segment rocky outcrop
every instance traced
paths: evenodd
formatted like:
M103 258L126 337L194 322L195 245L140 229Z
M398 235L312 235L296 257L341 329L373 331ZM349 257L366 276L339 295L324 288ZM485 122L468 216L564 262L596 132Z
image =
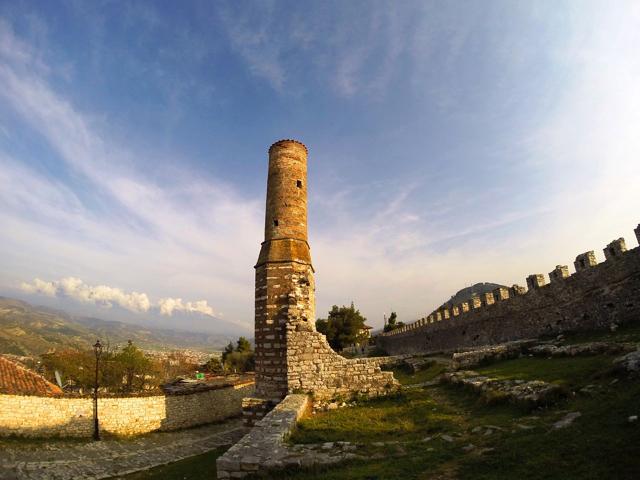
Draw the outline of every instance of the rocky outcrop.
M614 365L628 373L636 375L640 374L640 347L639 349L629 353L614 360Z
M610 354L615 354L636 349L633 345L618 343L596 342L561 346L550 344L543 344L534 346L529 349L529 353L537 356L554 357L564 357L587 356Z
M533 381L515 380L500 380L480 375L478 372L468 371L451 372L443 374L442 381L453 385L464 386L478 393L488 402L505 401L527 407L536 407L548 405L554 403L567 394L561 385L552 384L538 380Z
M521 355L524 349L536 343L535 340L524 340L522 341L511 342L494 346L469 350L453 354L452 359L452 369L456 369L468 368L491 362L516 358Z

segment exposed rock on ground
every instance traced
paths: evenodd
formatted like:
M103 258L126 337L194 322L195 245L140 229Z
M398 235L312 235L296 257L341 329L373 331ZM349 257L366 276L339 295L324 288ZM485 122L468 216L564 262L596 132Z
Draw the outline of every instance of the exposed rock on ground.
M561 419L553 424L553 429L560 429L568 427L570 425L578 418L582 415L580 412L570 412Z
M560 345L556 342L541 342L534 340L523 340L487 347L478 348L453 354L452 366L454 370L471 368L479 365L516 358L525 355L531 355L543 357L563 357L586 356L609 354L614 354L632 351L638 347L632 344L600 342L595 342L572 345Z
M433 360L425 357L408 357L403 360L403 365L407 367L413 373L415 373L426 368L433 363Z
M640 348L623 356L619 357L614 360L614 365L630 374L640 374Z
M529 353L539 356L564 357L585 356L608 354L614 354L632 350L636 347L627 344L600 342L591 342L582 344L559 346L551 344L543 344L534 346L528 349Z
M474 367L486 362L490 362L509 359L516 358L522 354L524 348L536 343L536 340L523 340L487 347L479 348L453 354L453 358L452 369L458 369Z
M480 375L476 371L466 371L452 372L443 374L442 381L449 384L465 386L480 394L486 400L492 402L502 400L528 407L534 407L552 404L567 394L561 386L542 381L506 380L499 380Z

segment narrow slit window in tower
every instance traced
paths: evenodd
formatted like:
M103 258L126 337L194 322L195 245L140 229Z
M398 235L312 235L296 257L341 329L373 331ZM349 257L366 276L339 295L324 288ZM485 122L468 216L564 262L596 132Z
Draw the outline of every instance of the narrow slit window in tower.
M273 224L274 222L274 226L278 226L278 220L276 219L274 219Z
M297 188L302 188L302 182L301 180L297 180L296 182Z

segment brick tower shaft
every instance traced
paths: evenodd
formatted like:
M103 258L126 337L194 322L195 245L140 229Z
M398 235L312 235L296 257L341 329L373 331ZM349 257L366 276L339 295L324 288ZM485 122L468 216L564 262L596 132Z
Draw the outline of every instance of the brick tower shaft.
M287 331L315 331L315 316L314 279L309 246L307 239L307 149L302 143L292 140L281 140L270 147L265 223L265 237L255 269L255 332L256 354L256 395L262 398L278 400L286 395L289 388L287 374Z

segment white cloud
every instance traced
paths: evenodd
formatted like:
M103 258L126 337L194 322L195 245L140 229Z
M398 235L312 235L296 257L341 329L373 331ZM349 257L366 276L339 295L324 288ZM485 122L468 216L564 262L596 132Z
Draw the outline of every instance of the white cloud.
M53 282L47 282L37 278L31 284L24 282L21 284L20 288L24 291L28 293L33 293L40 294L52 297L56 296L57 292L57 285Z
M183 302L181 298L164 298L159 300L158 304L161 314L171 316L175 312L199 313L204 315L215 316L214 311L208 304L206 300L202 300L193 302Z
M147 295L143 293L134 292L128 293L119 288L110 287L105 285L92 286L88 285L78 278L72 277L66 277L59 280L47 282L41 280L37 278L31 283L22 282L21 289L28 293L40 293L49 296L54 296L69 297L81 302L94 304L103 307L110 308L116 305L134 312L146 312L150 309L151 304Z
M34 279L32 283L22 282L20 286L21 290L30 294L39 294L51 297L67 297L83 303L92 303L103 308L111 308L115 305L135 313L144 313L156 308L162 315L171 316L176 313L200 314L210 316L218 316L206 300L190 301L184 301L180 298L163 298L153 305L146 293L126 292L119 288L102 285L92 286L87 284L81 279L74 277L66 277L59 280L49 281L44 281L38 278Z

